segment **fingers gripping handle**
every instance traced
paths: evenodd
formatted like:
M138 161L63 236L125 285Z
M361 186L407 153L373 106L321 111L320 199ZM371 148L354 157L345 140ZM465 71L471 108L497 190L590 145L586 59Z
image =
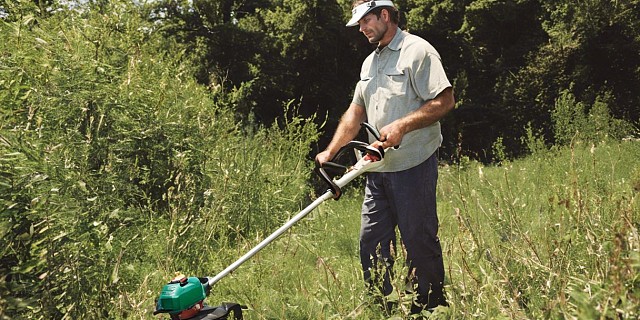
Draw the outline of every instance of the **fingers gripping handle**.
M381 135L379 131L372 125L366 122L362 122L361 125L361 126L366 128L374 137L377 140L382 142L383 140L381 140ZM399 145L393 146L394 151L395 150L399 148L400 146L401 145ZM384 141L386 141L386 137L385 139Z
M317 161L315 171L328 186L333 195L333 200L338 200L342 194L341 186L327 173L325 169L341 170L343 174L351 170L351 172L355 172L349 181L355 177L367 171L371 167L366 167L374 162L381 161L384 157L384 150L380 149L376 149L363 142L357 141L350 141L348 144L341 148L331 160L320 165ZM360 151L364 154L370 155L368 160L360 160L357 164L350 168L336 163L334 161L347 151L348 150L355 149Z

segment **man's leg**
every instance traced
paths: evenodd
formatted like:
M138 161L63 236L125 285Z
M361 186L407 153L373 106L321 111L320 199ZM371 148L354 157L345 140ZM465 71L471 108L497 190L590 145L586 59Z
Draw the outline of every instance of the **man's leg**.
M382 174L378 173L369 173L367 178L364 201L362 207L360 239L360 256L364 274L365 281L374 288L379 285L379 289L384 296L388 295L392 292L393 288L391 284L391 276L394 260L393 253L395 249L396 238L395 229L397 224L396 218L390 210L389 203L386 198L385 192L382 180Z
M436 200L436 187L438 174L437 167L437 157L435 154L418 166L404 171L386 174L390 177L384 181L388 183L387 188L391 206L398 216L398 225L403 243L407 251L407 258L409 262L409 273L414 274L417 281L418 303L430 308L446 304L443 291L444 269L441 247L438 236L438 222ZM422 306L418 305L414 311L419 312Z

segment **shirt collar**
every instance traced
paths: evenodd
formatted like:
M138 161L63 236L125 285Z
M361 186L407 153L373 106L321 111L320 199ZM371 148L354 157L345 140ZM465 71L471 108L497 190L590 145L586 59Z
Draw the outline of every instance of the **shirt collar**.
M394 36L390 42L385 48L389 48L390 50L397 51L401 49L403 41L405 37L405 35L403 31L399 28L397 28L397 30ZM376 50L379 52L383 49L377 48Z

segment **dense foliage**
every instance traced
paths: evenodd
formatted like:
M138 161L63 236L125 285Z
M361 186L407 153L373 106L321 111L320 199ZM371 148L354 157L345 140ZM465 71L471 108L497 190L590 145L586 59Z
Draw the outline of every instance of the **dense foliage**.
M156 292L175 270L203 276L221 268L306 204L312 195L311 154L326 141L348 101L362 60L372 48L356 30L343 27L351 0L301 0L202 0L124 1L0 0L0 318L149 318ZM535 171L555 178L546 187L521 186L514 192L547 197L549 206L538 209L558 213L564 237L557 240L564 254L574 247L590 254L577 256L588 272L546 284L543 277L554 277L571 264L530 245L537 260L508 262L506 249L521 239L552 243L546 238L515 238L511 231L526 228L516 216L515 204L520 200L507 185L495 191L478 187L464 191L469 172L459 175L460 199L449 199L461 219L459 239L473 240L471 248L461 244L450 260L451 269L492 252L490 277L483 278L484 269L468 270L476 284L452 278L452 300L458 307L473 308L488 303L507 310L483 309L485 314L509 316L559 316L587 312L609 316L613 310L585 309L592 299L605 308L621 307L626 316L638 305L637 222L637 196L640 174L630 169L637 151L632 137L639 118L640 56L640 1L587 1L397 0L407 29L430 40L439 49L456 90L458 108L444 120L444 157L456 160L459 170L473 158L507 164L512 157L528 154L545 156L533 165L569 163L566 173ZM307 260L324 274L326 290L311 297L336 306L334 310L282 309L292 301L281 301L270 291L251 306L265 318L357 317L363 310L340 304L340 292L331 292L329 278L337 279L327 258L318 258L315 242L301 242ZM483 208L496 204L484 217L505 234L482 241L471 223L483 224L469 209L471 197ZM593 168L561 152L557 162L552 161L563 146L586 145L609 153L588 159ZM532 283L546 285L548 296L559 294L562 313L545 308ZM599 146L625 138L624 159L612 164L598 160L616 151ZM510 287L490 287L497 295L473 297L492 277L508 283ZM302 289L280 278L283 297L294 301ZM347 292L359 289L357 263L353 261ZM244 294L233 287L222 292L240 300ZM586 221L592 238L577 240ZM615 254L604 267L594 258ZM478 184L491 187L498 179L483 179ZM621 177L607 181L608 167ZM325 229L324 237L330 244L348 240L329 238ZM541 225L540 230L557 232L554 225ZM591 183L583 176L596 174L600 180ZM453 307L452 317L469 314ZM603 240L607 245L598 249L592 239ZM599 226L586 220L596 214ZM530 198L527 206L544 201ZM361 295L347 302L360 304ZM521 294L509 301L506 293ZM356 254L343 248L346 258ZM588 287L595 295L581 294Z
M278 224L305 199L310 166L306 158L311 144L318 136L314 122L296 116L293 102L280 107L288 114L269 128L238 122L234 107L243 94L241 90L207 89L194 81L192 65L181 47L154 30L153 25L141 16L138 7L124 1L106 4L101 11L88 10L72 11L44 18L30 13L1 26L0 115L0 275L0 315L11 318L24 317L60 318L64 315L74 317L111 318L119 304L129 303L122 294L149 280L147 275L158 269L175 270L174 261L189 261L185 267L197 271L201 263L213 258L217 241L225 245L245 236L253 236ZM184 234L199 234L195 239Z
M551 117L556 101L564 91L572 94L579 103L590 106L598 102L606 104L610 117L637 125L640 118L640 41L640 0L613 1L517 0L504 1L486 0L396 0L403 13L402 27L429 40L440 52L456 91L457 109L445 119L443 155L455 159L461 154L484 160L493 161L497 156L490 152L493 143L500 140L509 156L523 156L528 152L520 139L528 126L549 144L555 143ZM349 13L350 0L210 1L184 1L166 0L158 2L154 10L165 14L156 16L165 34L189 45L190 54L200 54L199 82L232 88L242 86L249 92L242 102L243 112L253 111L259 120L268 122L279 115L281 101L300 97L302 115L318 114L328 122L319 147L324 146L340 116L350 100L361 62L372 48L355 28L343 27Z

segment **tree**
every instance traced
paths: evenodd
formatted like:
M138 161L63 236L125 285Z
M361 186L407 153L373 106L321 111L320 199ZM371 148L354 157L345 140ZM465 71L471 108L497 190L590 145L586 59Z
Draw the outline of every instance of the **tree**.
M549 125L551 112L560 93L569 88L579 101L587 105L594 105L599 96L610 95L609 106L612 116L637 123L640 112L640 98L635 91L640 85L640 38L638 30L639 8L638 1L600 1L592 0L575 3L568 1L543 1L544 19L542 25L549 39L534 52L527 56L527 64L508 77L501 102L508 114L516 115L514 125L510 131L518 135L520 130L516 129L529 122L545 133L549 141L553 141L553 134Z
M636 90L640 85L639 0L606 1L592 0L578 2L542 0L395 0L401 11L401 27L428 40L438 49L455 90L458 108L443 120L445 141L443 151L446 157L461 147L470 156L491 161L491 145L501 136L507 154L518 155L526 151L520 140L528 126L552 142L550 113L560 92L571 87L577 99L591 106L599 95L610 91L612 104L609 108L614 116L638 122L640 103ZM231 91L236 88L239 115L247 119L251 114L258 123L269 123L281 114L282 101L300 100L300 111L306 115L320 112L320 121L326 120L327 132L320 144L328 139L351 96L361 62L374 48L353 28L343 27L350 15L351 0L193 1L166 0L158 3L155 18L168 37L189 45L187 54L199 62L196 75L201 83Z
M302 114L331 112L330 117L339 117L347 105L357 77L362 55L355 52L351 40L357 31L344 26L342 10L335 1L327 0L284 0L278 7L265 12L263 16L267 30L266 35L273 40L273 44L279 52L279 58L283 61L284 68L280 71L290 86L290 91L297 97L302 97Z

